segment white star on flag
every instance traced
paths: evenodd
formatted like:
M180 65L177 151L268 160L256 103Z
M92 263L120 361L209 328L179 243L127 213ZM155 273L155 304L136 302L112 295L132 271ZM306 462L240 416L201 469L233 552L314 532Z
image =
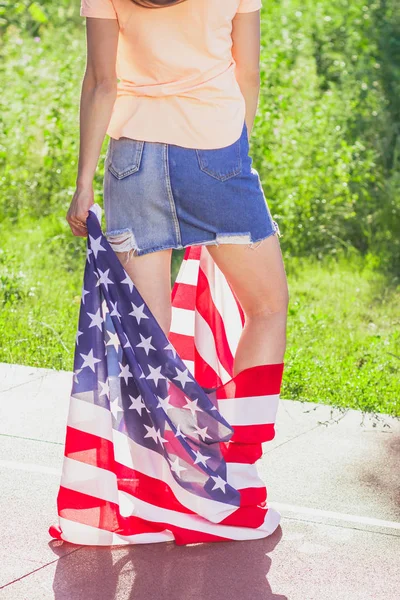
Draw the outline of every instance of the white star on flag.
M162 408L167 414L167 411L172 409L174 408L169 402L170 395L167 395L164 399L159 396L157 396L157 397L159 401L157 407L158 408Z
M85 295L91 293L83 288L82 289L82 303L85 304Z
M159 379L166 379L166 377L165 376L161 374L161 366L155 368L148 364L150 372L146 377L146 379L152 379L154 382L156 387L158 384Z
M125 336L127 341L126 342L124 346L122 347L127 348L131 348L131 345L127 336L125 332L124 334Z
M79 328L76 335L76 344L79 345L79 339L80 335L83 335L83 332L79 331Z
M81 370L86 367L89 366L93 372L95 372L95 368L94 367L95 363L97 363L101 362L101 360L94 357L93 354L93 350L92 348L88 354L86 354L80 353L80 356L85 359L84 360L83 364L81 366Z
M77 375L83 370L81 369L77 369L74 373L74 374L73 378L76 383L80 383L79 382Z
M186 438L187 436L182 433L180 429L180 425L179 422L176 428L176 430L175 437L179 437Z
M151 427L145 424L144 423L144 427L147 429L147 433L144 436L144 438L150 437L151 438L157 443L158 437L158 435L154 426Z
M149 350L152 349L156 350L157 349L151 344L152 336L148 337L150 338L146 338L140 333L139 333L141 340L141 342L135 346L138 347L143 347L143 348L148 356L149 352Z
M201 428L199 426L195 425L196 432L204 441L207 437L211 439L211 436L206 433L207 427Z
M98 268L98 272L100 273L100 276L96 284L97 287L98 285L103 284L106 288L108 292L108 285L114 283L110 278L109 280L108 276L110 269L108 269L104 272L99 269Z
M105 299L102 302L101 306L102 310L102 315L103 319L105 319L107 314L109 311L107 303Z
M87 248L86 259L87 257L87 262L90 263L90 255L92 252L93 251L89 248Z
M218 475L217 477L211 476L215 483L214 487L211 490L220 489L225 493L225 487L227 484L227 482Z
M89 326L89 328L94 326L98 327L100 331L102 331L102 327L101 325L103 321L103 319L101 315L100 314L100 307L96 312L95 314L89 313L88 311L87 315L91 318L91 322Z
M161 430L156 430L157 437L161 445L165 442L169 441L167 440L162 437Z
M119 406L119 398L117 395L111 403L110 401L110 410L116 420L118 419L118 412L122 412L123 410L124 409Z
M177 353L176 349L174 347L170 341L168 345L164 347L164 350L171 350L173 353L174 358L176 357Z
M119 345L120 347L119 339L117 334L113 332L111 332L107 330L108 336L109 334L109 339L106 343L106 346L112 345L118 353Z
M186 384L187 383L192 381L191 375L190 377L189 375L189 371L187 368L183 371L182 371L176 367L175 368L176 372L177 370L177 376L173 378L177 380L181 383L183 390Z
M129 394L130 401L131 399L131 404L128 409L133 409L137 411L140 415L141 417L142 410L146 408L144 403L140 394L135 398L130 395Z
M128 314L131 315L135 317L137 321L138 324L140 324L140 320L145 318L148 319L149 317L143 312L144 310L144 302L140 307L136 306L133 302L131 302L133 310L133 311Z
M125 279L120 282L129 285L130 292L132 292L134 285L130 277L127 275Z
M196 461L195 459L194 464L200 463L204 465L205 466L207 466L206 461L210 459L212 457L208 457L204 455L203 455L198 451L195 452L196 456Z
M201 410L197 405L198 399L192 400L191 401L188 397L187 400L187 404L182 407L185 408L190 409L194 416L196 411L201 412Z
M112 306L112 311L110 314L110 316L116 316L121 322L121 316L117 309L117 302L116 300L115 305L111 300L110 302Z
M177 456L173 462L171 459L168 459L171 465L171 470L173 470L180 478L180 471L188 470L187 469L187 468L180 465L178 456Z
M99 237L95 239L89 233L89 236L91 244L91 248L94 254L95 258L97 258L97 255L99 251L106 251L106 247L105 249L101 244L101 240L102 236L99 236Z
M121 371L118 376L124 378L126 386L128 383L128 378L133 376L129 369L129 364L124 365L124 367L120 362L119 365L121 369Z
M99 379L99 383L102 388L100 392L99 393L99 397L103 396L101 395L106 395L108 398L109 392L109 383L107 378L105 382L101 382Z

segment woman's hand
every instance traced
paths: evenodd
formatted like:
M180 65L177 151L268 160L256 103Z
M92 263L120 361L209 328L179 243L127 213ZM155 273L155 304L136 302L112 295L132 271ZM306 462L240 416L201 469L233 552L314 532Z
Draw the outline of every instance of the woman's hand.
M94 203L94 197L93 186L86 188L77 188L75 192L66 216L66 219L71 227L72 233L76 236L87 237L87 229L86 220L89 214L89 209Z

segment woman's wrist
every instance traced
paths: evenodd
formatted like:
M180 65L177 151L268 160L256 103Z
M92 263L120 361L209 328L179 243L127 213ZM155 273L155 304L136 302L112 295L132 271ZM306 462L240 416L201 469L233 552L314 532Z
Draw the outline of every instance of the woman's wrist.
M77 178L76 183L76 188L78 191L82 191L91 190L93 187L93 180Z

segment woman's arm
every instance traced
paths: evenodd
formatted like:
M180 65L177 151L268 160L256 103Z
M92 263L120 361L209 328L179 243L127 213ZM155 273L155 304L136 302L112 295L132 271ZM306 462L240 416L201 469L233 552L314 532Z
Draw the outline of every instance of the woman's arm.
M260 10L256 11L243 13L237 13L233 20L232 39L233 43L232 52L233 57L236 63L236 77L242 93L244 97L246 106L246 114L245 118L249 139L257 110L260 85Z
M111 19L87 17L86 21L87 41L87 61L85 74L82 84L80 106L80 143L78 169L76 184L76 190L66 217L74 235L86 237L87 233L86 222L88 210L94 201L93 180L105 135L108 127L117 92L116 59L119 29L117 19Z

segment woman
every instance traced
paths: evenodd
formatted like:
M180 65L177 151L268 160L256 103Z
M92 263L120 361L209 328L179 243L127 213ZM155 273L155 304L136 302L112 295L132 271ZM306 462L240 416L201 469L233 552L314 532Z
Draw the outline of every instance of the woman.
M171 298L170 273L172 249L204 244L231 286L244 311L246 319L235 357L234 375L254 365L282 363L285 351L288 289L278 238L279 230L268 209L257 172L252 168L248 142L257 108L259 91L260 23L261 0L82 0L80 15L87 17L87 65L82 87L80 119L80 152L76 190L66 217L74 236L87 236L86 223L89 207L94 203L93 179L105 134L110 136L105 165L104 205L107 228L106 237L165 333L169 333L171 322Z
M81 15L87 17L87 67L82 88L81 111L81 139L77 186L67 217L73 233L88 239L62 474L57 501L59 522L48 530L53 537L82 545L112 545L173 541L178 544L258 539L273 534L280 521L280 513L267 504L267 489L255 467L263 452L262 444L273 439L283 370L287 304L287 285L277 234L279 230L268 209L257 172L251 168L248 137L252 128L259 94L260 0L82 0ZM104 202L107 230L102 234L100 205L94 203L92 182L105 133L110 137L105 163ZM170 272L172 248L187 248L171 294Z

